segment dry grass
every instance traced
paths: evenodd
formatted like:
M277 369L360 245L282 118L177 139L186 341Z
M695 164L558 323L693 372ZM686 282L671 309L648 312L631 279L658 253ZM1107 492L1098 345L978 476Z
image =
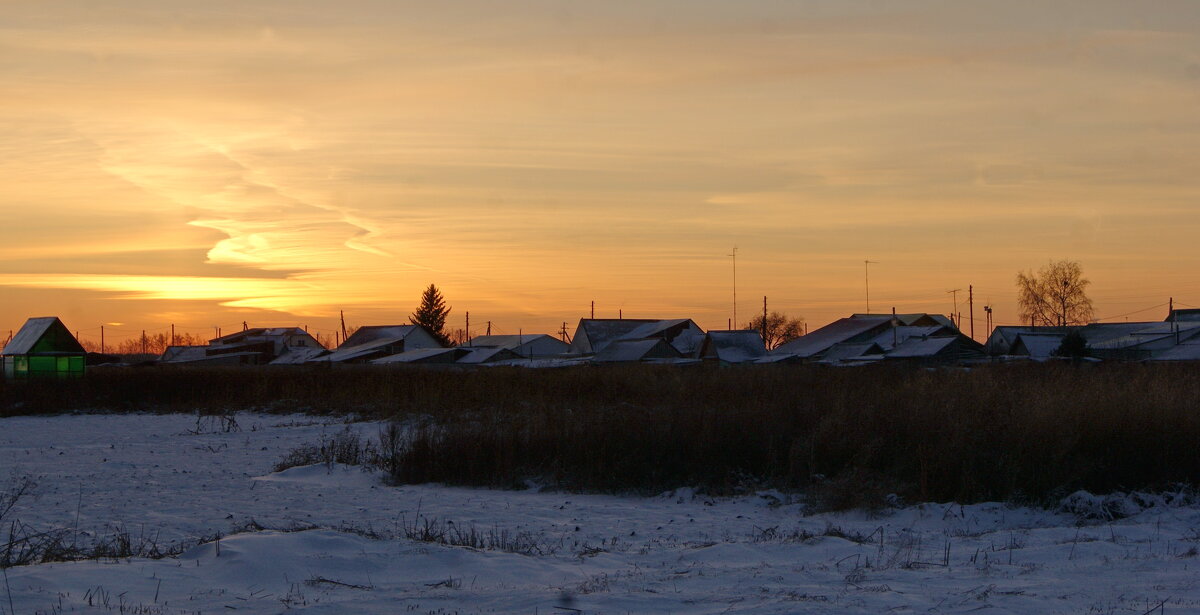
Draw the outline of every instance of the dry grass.
M1047 500L1074 490L1153 489L1176 483L1200 484L1200 372L1192 365L1109 364L1096 366L1000 365L970 370L929 370L883 367L843 369L804 367L721 369L642 366L556 370L493 369L473 371L357 368L317 369L94 370L84 379L51 384L25 383L0 388L0 416L77 410L224 412L231 409L285 412L354 413L377 418L422 419L385 446L395 480L508 487L534 480L570 490L648 492L692 485L723 494L760 486L814 490L832 507L876 505L891 492L913 500Z

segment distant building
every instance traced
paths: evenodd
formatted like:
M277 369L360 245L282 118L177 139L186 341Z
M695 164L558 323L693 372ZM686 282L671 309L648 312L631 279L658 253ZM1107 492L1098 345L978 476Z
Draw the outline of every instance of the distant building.
M985 356L982 345L961 333L949 318L936 314L915 313L911 314L856 314L836 321L780 346L772 351L769 356L756 360L759 363L798 362L813 362L829 364L860 364L881 361L898 361L927 364L970 363L983 360Z
M650 339L622 340L614 341L608 344L599 352L595 354L592 360L597 363L640 362L653 361L675 361L685 358L665 340L660 338L652 338Z
M78 341L57 317L40 317L29 319L0 352L6 378L17 379L36 377L80 377L85 373L86 351Z
M702 343L700 354L700 358L706 361L715 361L722 365L749 363L766 356L767 352L760 333L754 330L734 330L730 331L714 330L707 333Z
M522 335L495 335L479 336L472 339L465 346L471 348L503 348L511 351L520 357L529 358L546 358L557 357L567 353L571 347L565 342L548 334L526 334Z
M638 319L581 319L577 327L570 349L571 354L584 355L600 355L606 347L615 342L661 339L673 348L681 357L698 358L705 335L704 331L690 319L672 319L660 320Z
M160 364L177 365L242 365L299 364L327 353L326 349L312 336L299 327L277 327L273 328L253 328L212 339L207 346L169 346L159 360Z
M447 348L439 347L435 348L425 348L409 350L370 361L376 365L394 365L407 364L411 365L448 364L454 364L461 358L472 352L466 349L455 347Z
M335 350L330 354L314 359L313 362L352 363L365 363L409 351L433 348L443 348L442 344L420 325L363 326L353 333Z

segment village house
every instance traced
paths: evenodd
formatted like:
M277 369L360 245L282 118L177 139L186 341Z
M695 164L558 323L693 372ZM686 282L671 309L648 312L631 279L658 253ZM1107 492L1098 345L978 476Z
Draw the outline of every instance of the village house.
M443 348L442 344L420 325L403 325L363 326L353 333L333 352L314 359L309 362L350 363L367 363L375 360L413 350L436 348Z
M38 317L29 319L5 346L1 352L5 377L11 379L20 379L36 377L78 377L84 375L87 352L61 321L56 317Z
M325 354L327 350L314 338L300 327L277 327L273 328L251 328L211 340L207 346L169 346L158 361L162 364L175 365L265 365L300 364Z
M570 347L566 342L547 334L526 334L522 335L488 335L472 338L465 346L472 348L502 348L510 351L519 357L535 359L540 358L551 358L563 355L569 351Z

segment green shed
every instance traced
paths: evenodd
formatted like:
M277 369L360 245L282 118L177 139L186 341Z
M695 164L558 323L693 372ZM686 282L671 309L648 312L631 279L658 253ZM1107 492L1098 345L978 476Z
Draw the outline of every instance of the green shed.
M84 375L86 351L60 320L56 317L30 318L0 353L3 362L5 378L20 379L34 377L78 377Z

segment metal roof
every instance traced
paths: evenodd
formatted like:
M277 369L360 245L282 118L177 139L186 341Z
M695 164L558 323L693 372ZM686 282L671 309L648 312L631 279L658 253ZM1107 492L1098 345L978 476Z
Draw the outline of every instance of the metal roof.
M835 344L854 341L866 341L858 338L891 329L891 315L856 315L851 317L843 318L836 321L780 346L770 352L771 354L794 355L803 358L810 358L827 350Z
M679 358L678 352L664 340L660 338L650 338L652 339L629 340L620 340L610 343L593 358L598 362L631 362L654 358Z
M583 354L597 353L614 340L621 338L631 331L647 323L656 323L661 321L646 319L581 319L577 326L571 347L572 352Z
M330 352L324 348L302 347L286 347L285 351L270 362L269 365L293 365L302 364L318 358Z
M447 359L439 362L453 363L460 356L470 351L460 348L422 348L403 352L373 360L372 364L410 363L429 362L436 362L432 359Z
M736 363L749 362L766 355L766 349L758 331L750 330L743 330L721 331L709 331L704 347L706 353L726 363Z
M512 351L511 349L502 347L465 347L469 352L458 360L458 363L467 364L476 364L487 363L506 360L521 359L521 356Z
M49 353L85 354L85 350L56 316L29 318L0 353L4 355L21 355L33 353L37 343L49 334L53 337L52 344L55 348Z
M1050 359L1062 344L1065 334L1061 333L1048 333L1026 332L1018 335L1012 346L1014 348L1019 344L1024 347L1027 354L1030 358L1037 360Z
M420 327L416 325L393 325L389 326L365 326L360 328L346 339L340 346L328 355L324 356L319 359L335 362L341 362L355 359L369 354L378 349L404 340Z

